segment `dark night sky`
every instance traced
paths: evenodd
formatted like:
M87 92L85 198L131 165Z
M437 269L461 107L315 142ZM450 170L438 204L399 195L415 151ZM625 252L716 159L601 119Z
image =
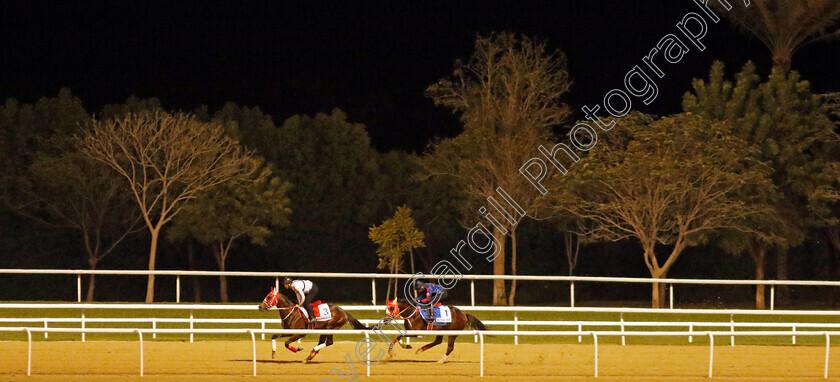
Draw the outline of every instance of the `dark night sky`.
M279 122L293 114L328 111L336 106L346 111L352 121L366 124L377 149L420 149L434 135L451 135L457 131L457 123L446 111L435 108L422 92L430 84L450 73L455 59L469 57L476 34L508 30L541 37L568 55L570 72L575 82L567 101L575 108L599 102L605 92L621 85L625 73L640 61L664 34L677 33L675 25L685 13L698 10L691 0L556 0L464 3L448 1L317 2L318 7L287 1L242 5L232 0L226 3L174 1L175 5L153 5L149 2L100 4L87 2L4 4L0 17L2 40L0 47L0 98L14 97L30 102L43 95L55 95L60 87L70 87L90 111L98 111L104 104L122 102L127 96L158 97L168 108L190 110L204 103L215 109L227 101L263 108ZM640 111L664 114L679 111L680 97L689 87L691 78L705 76L713 59L723 59L733 71L749 59L754 59L763 73L769 71L769 53L757 41L736 31L726 21L710 26L705 53L694 49L677 65L669 65L656 103ZM839 90L840 41L807 46L794 59L794 65L817 91Z

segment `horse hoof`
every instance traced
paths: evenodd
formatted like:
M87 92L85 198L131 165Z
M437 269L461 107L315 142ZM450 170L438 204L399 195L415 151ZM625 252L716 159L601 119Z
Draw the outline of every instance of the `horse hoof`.
M415 352L415 354L420 354L423 350L421 347L419 350L418 348Z
M275 357L275 353L276 353L273 349L271 353L271 358L274 359Z
M436 363L441 364L442 364L446 362L448 357L445 355Z
M412 349L412 345L408 344L407 345L403 345L404 349Z
M304 364L307 364L308 363L310 359L308 358L306 358L302 360L303 365Z

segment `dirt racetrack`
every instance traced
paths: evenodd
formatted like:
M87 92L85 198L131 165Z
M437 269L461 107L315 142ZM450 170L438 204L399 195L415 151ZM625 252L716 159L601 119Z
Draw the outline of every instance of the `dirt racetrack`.
M304 341L305 352L294 354L281 347L275 360L270 359L270 341L257 341L258 377L252 376L251 341L214 341L190 342L146 340L144 344L145 377L139 377L139 341L33 341L32 377L26 377L27 343L22 341L0 342L0 381L320 381L326 377L339 382L346 380L329 372L334 368L353 374L343 357L349 353L359 377L360 381L430 381L430 375L440 375L448 382L479 379L479 345L459 342L448 363L442 365L435 363L445 352L444 344L416 357L413 350L398 349L394 358L371 366L371 377L365 377L366 368L353 355L354 342L338 343L324 350L310 364L301 364L313 343ZM485 352L485 381L496 381L538 381L594 380L603 381L707 381L709 348L705 346L599 345L599 379L593 378L593 345L522 345L486 344ZM720 345L715 347L714 380L737 381L767 381L822 380L825 348L821 346L736 346ZM840 349L832 348L829 375L834 380L840 380Z

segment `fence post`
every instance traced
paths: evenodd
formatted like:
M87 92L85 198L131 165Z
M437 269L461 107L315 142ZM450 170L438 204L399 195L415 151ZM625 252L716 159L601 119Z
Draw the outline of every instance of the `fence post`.
M693 323L689 323L689 332L692 332L693 330ZM693 341L693 336L690 335L688 338L689 343L692 343Z
M370 378L370 365L371 365L369 357L370 352L369 351L365 353L365 362L364 362L366 366L366 376ZM366 341L364 342L368 343L369 338L369 333L366 331L364 332Z
M180 303L180 293L181 289L180 284L180 275L177 275L176 278L176 303Z
M829 358L830 341L829 334L828 332L825 332L825 340L826 338L825 347L825 361L824 374L824 378L827 379L828 378Z
M252 342L252 349L253 371L253 376L257 376L257 371L256 350L256 345L254 331L249 329L248 331L250 334Z
M85 327L85 317L84 310L82 310L81 317L81 328L84 329ZM86 337L84 332L82 332L81 335L81 342L85 342Z
M471 306L475 306L475 281L473 278L471 281L470 291L471 297Z
M478 332L480 344L480 377L484 377L484 336L482 332Z
M710 341L709 356L709 368L708 377L712 379L713 372L712 374L713 366L713 356L714 340L712 332L708 332L709 337Z
M772 284L770 290L770 310L774 310L775 291L775 284Z
M582 332L582 325L580 322L578 325L578 332ZM580 334L578 337L578 341L579 343L582 342L582 337Z
M194 333L191 331L194 329L194 325L193 321L194 317L193 315L193 311L191 308L190 313L190 319L189 323L190 327L190 343L193 343L194 337Z
M143 347L143 339L142 332L138 329L134 330L138 333L140 344L140 376L142 377L144 374L144 362L143 358L144 354Z
M597 334L596 332L592 332L594 343L594 377L597 378L598 376L598 339Z
M81 278L81 274L77 274L77 302L81 302L82 301L82 297Z
M31 371L32 349L32 338L30 328L25 328L26 334L27 332L28 342L28 350L27 371L27 376L31 376Z
M620 331L623 332L625 331L625 327L624 322L623 312L621 312L620 315ZM626 345L625 341L625 337L623 334L621 337L621 342L622 346L625 346Z
M730 328L731 332L734 332L734 314L730 314ZM734 346L734 336L733 334L730 338L730 345L733 346Z
M46 319L44 322L44 328L47 329L48 327L48 322ZM45 329L44 336L44 338L47 339L48 337L48 333Z
M514 314L514 331L517 332L518 330L518 312L515 311ZM515 345L518 345L518 335L515 335L514 338Z
M370 279L372 280L372 305L376 306L376 289L375 278Z
M153 319L152 322L153 335L153 339L156 339L156 319Z
M673 284L669 284L670 302L670 309L673 309L674 307L674 295Z
M792 337L792 344L796 345L796 337L794 334ZM792 327L792 331L795 332L796 332L796 325L793 325Z
M279 291L280 287L279 289L279 276L276 276L275 279L275 290Z
M265 321L261 321L261 330L265 331L265 326L266 322ZM265 334L263 331L261 334L261 340L265 340Z
M574 281L571 281L570 286L570 306L573 307L575 306L575 296L574 285Z

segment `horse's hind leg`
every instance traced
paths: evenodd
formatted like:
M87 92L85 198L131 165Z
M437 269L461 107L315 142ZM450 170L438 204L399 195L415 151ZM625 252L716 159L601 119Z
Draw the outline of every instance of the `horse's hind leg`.
M421 348L417 350L415 354L418 354L427 350L435 346L440 344L442 341L443 336L436 336L434 341L430 343L425 345Z
M450 354L454 349L455 339L456 341L457 336L448 336L448 344L446 354L437 362L442 364L446 362Z
M293 335L287 334L281 335L277 334L273 334L271 338L272 344L271 342L272 355L271 353L272 359L273 359L277 350L276 339L280 337L288 337ZM287 341L286 346L288 349L288 343Z
M304 337L306 335L292 335L285 343L286 348L293 352L297 352L303 350L303 346L299 348L290 346L291 343L299 339Z

